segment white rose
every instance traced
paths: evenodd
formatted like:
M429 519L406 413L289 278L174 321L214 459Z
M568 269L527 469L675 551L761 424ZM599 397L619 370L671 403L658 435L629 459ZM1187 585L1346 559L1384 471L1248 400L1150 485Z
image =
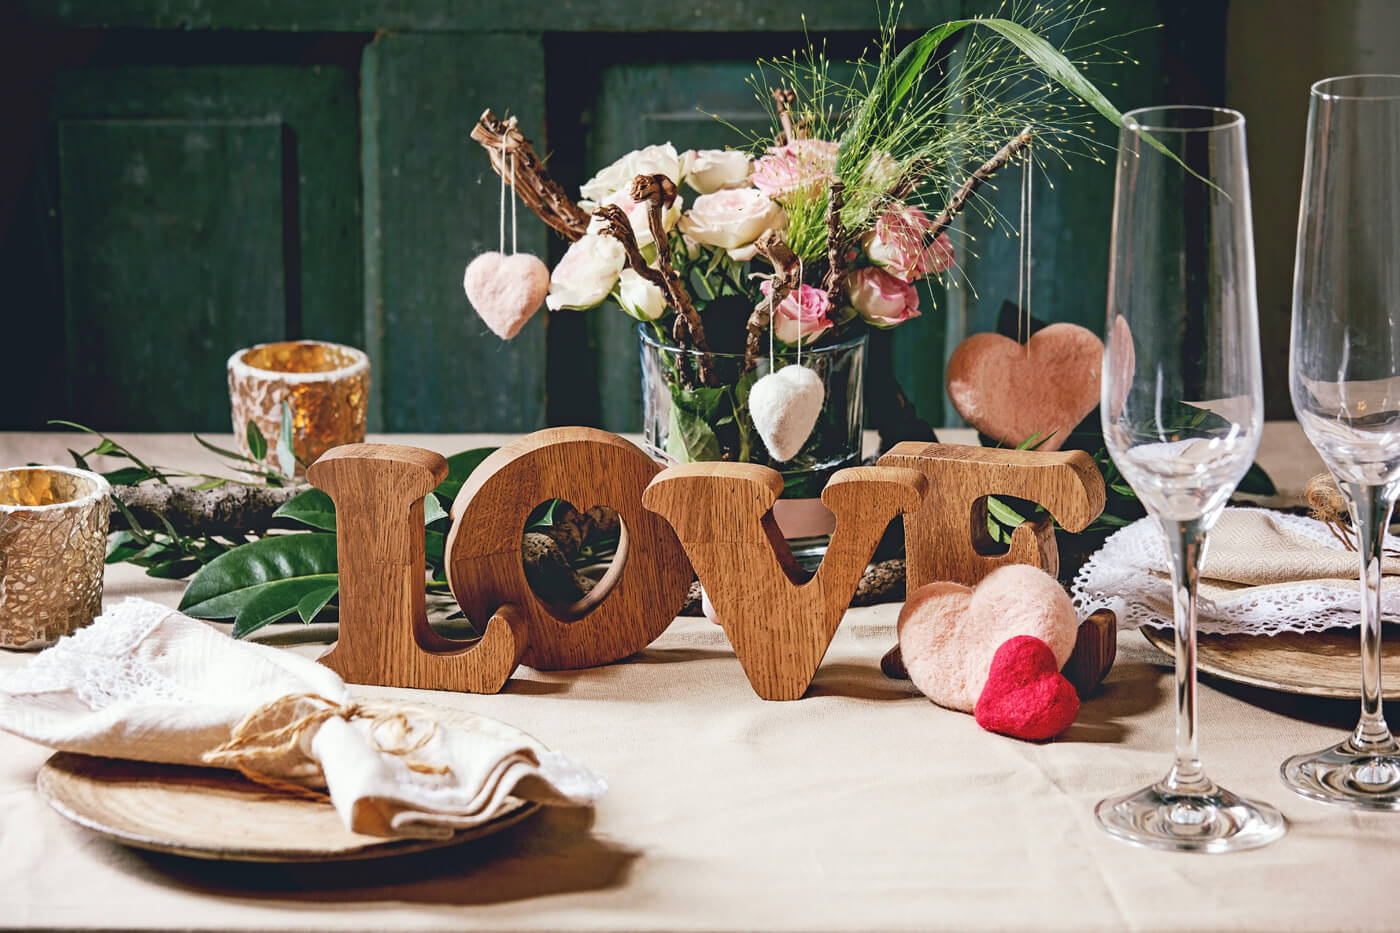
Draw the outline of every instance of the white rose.
M650 146L630 152L599 172L581 187L580 192L583 201L595 204L606 202L608 198L620 191L629 192L635 176L645 174L665 174L678 185L681 177L681 160L673 146L668 142L664 144Z
M612 290L626 261L623 247L616 239L590 233L571 245L551 274L550 290L545 302L550 310L591 308L602 302Z
M756 252L755 241L768 230L785 226L786 217L781 207L755 188L725 190L698 197L690 210L680 219L680 228L684 234L700 243L726 249L737 262L751 259Z
M650 321L658 319L665 313L667 306L665 296L661 289L630 268L624 268L620 276L620 304L624 311L639 320Z
M619 206L627 216L639 248L644 248L654 243L649 220L649 209L647 203L634 201L627 190L621 190L609 196L603 203ZM678 195L670 207L662 211L662 229L668 232L675 227L682 214L684 199ZM590 221L588 233L599 233L607 224L602 218L595 216Z
M724 189L743 187L747 184L750 167L750 157L740 150L689 150L683 155L682 172L687 184L701 194L708 194Z

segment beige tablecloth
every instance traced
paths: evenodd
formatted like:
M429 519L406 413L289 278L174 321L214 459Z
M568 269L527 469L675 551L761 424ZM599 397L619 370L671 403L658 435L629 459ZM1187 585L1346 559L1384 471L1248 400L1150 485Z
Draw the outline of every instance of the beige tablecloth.
M1268 929L1396 928L1400 924L1387 891L1400 870L1400 816L1359 814L1304 801L1285 790L1276 774L1283 757L1336 740L1355 720L1354 704L1311 702L1219 684L1203 688L1200 699L1203 758L1218 782L1281 807L1291 823L1288 836L1270 848L1228 856L1195 856L1136 849L1109 839L1095 826L1091 808L1100 797L1156 780L1167 767L1172 738L1171 669L1137 634L1126 636L1118 664L1065 739L1044 746L983 733L967 715L941 710L878 672L878 658L892 642L896 605L849 612L806 699L770 703L755 698L720 630L701 619L680 619L647 650L625 663L569 674L523 670L499 696L436 694L432 699L506 720L606 772L613 788L594 813L549 812L490 840L394 861L299 869L203 863L133 851L89 835L48 810L31 787L46 750L0 734L0 925L49 928L630 930L1019 928ZM182 588L118 566L108 572L108 600L138 593L174 605ZM43 458L39 442L0 435L0 452L12 462ZM288 642L324 632L291 624L266 636ZM23 663L24 656L0 652L0 669ZM461 449L460 439L434 439L432 447ZM289 648L315 656L324 646L303 644Z

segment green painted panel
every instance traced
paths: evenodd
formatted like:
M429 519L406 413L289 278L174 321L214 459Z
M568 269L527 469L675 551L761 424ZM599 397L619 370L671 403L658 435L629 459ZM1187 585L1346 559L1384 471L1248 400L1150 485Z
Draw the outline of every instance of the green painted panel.
M539 37L384 34L366 48L362 70L363 106L367 339L375 371L372 406L383 415L371 424L392 431L524 431L542 427L545 419L545 327L543 311L512 341L502 344L473 313L461 285L465 265L480 252L499 249L499 180L469 133L484 108L519 113L523 132L538 142L544 139L544 58ZM527 212L521 212L519 250L545 256L547 227Z
M427 32L538 32L544 29L563 32L702 31L764 32L801 30L803 14L816 28L838 30L874 30L881 10L873 0L766 0L761 7L732 0L693 0L687 3L640 3L634 0L403 0L388 5L379 0L112 0L25 0L24 5L31 18L42 24L152 29L227 29L357 31L384 29ZM907 0L902 20L909 25L933 25L957 16L957 0Z
M282 215L282 127L271 122L66 121L59 126L62 244L66 283L65 312L71 390L63 416L112 430L228 429L228 403L224 365L230 349L249 331L280 332L284 314Z

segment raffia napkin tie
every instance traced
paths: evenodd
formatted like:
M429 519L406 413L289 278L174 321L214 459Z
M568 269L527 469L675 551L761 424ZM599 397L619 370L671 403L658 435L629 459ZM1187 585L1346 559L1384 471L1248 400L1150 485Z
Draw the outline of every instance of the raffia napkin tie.
M490 821L515 798L562 806L589 805L605 791L605 781L563 754L545 751L513 730L468 714L438 717L402 707L359 703L333 671L295 653L232 639L217 629L150 602L129 599L0 679L0 729L58 750L114 758L233 769L264 786L330 801L349 830L378 836L439 837Z

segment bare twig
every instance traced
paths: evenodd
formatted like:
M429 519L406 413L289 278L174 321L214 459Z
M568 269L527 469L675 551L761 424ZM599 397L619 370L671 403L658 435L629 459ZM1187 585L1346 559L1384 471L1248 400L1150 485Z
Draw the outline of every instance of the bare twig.
M1031 142L1032 136L1029 125L1004 145L988 160L968 177L957 190L941 213L934 218L930 231L926 236L931 239L936 239L947 227L955 216L962 210L970 196L998 170L1006 164L1014 155Z
M231 483L217 488L201 490L190 486L160 483L113 486L112 496L124 503L145 527L155 527L162 515L180 535L236 535L266 531L281 520L274 520L273 512L292 497L306 490L306 486L265 487ZM124 514L114 506L111 513L111 527L115 530L129 527Z
M657 250L657 265L662 281L660 285L676 315L673 336L679 346L692 347L697 351L696 363L699 377L707 386L716 387L720 384L706 338L702 321L691 300L688 292L672 264L669 237L664 228L663 215L666 208L675 202L678 193L674 183L665 174L639 175L634 179L630 194L635 202L647 204L649 225Z
M744 371L752 370L762 350L762 337L764 329L769 326L773 312L800 283L798 279L800 265L798 258L786 244L777 231L769 230L763 234L755 244L757 252L765 258L774 269L770 293L767 298L756 305L746 324L746 347Z
M781 129L774 142L780 147L793 141L797 138L788 108L796 101L796 93L790 89L776 88L771 92Z
M823 281L823 287L833 308L841 305L841 293L847 273L848 235L841 221L841 215L844 205L844 184L839 178L831 182L827 215L828 237L828 268Z
M619 206L605 204L598 207L592 216L602 219L604 223L598 234L616 239L623 246L630 269L665 292L664 278L658 270L648 266L637 244L633 230L625 212Z
M549 226L572 242L582 238L587 231L589 215L565 193L564 189L551 178L530 142L516 127L514 118L504 122L487 108L470 134L488 152L494 171L509 182L514 174L513 188L523 203ZM510 163L512 155L514 163L513 174Z

